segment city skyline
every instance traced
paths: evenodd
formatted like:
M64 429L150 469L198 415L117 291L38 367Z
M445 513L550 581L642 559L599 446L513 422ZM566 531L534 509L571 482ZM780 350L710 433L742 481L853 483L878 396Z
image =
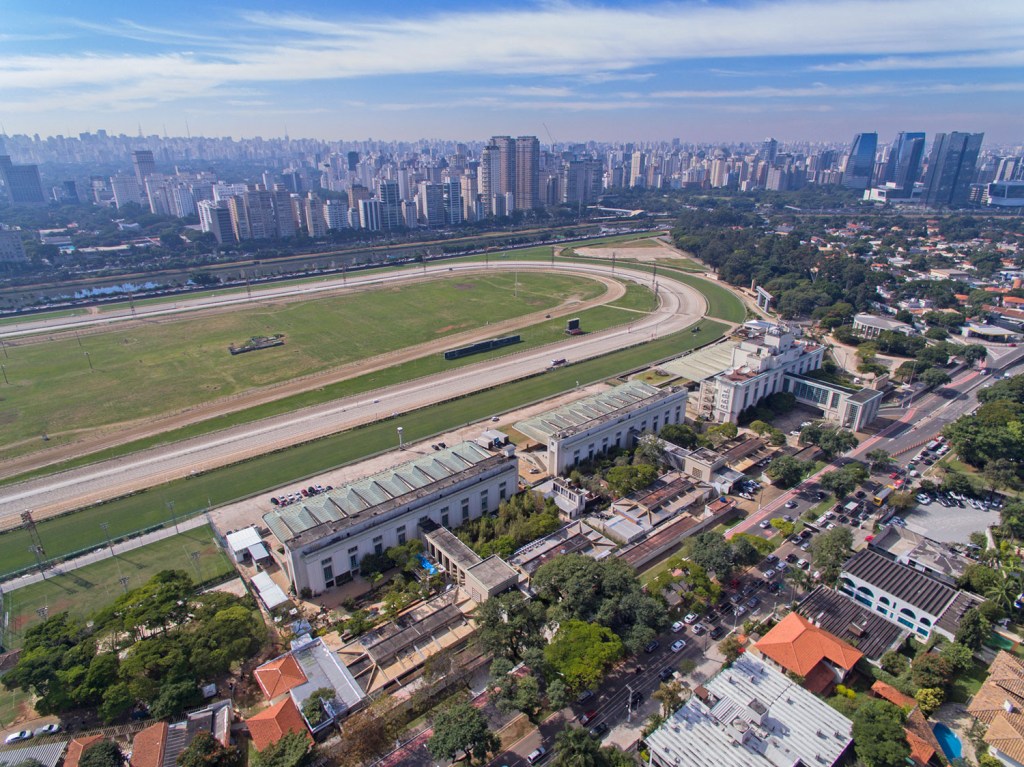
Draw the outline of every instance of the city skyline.
M17 0L5 6L6 30L0 33L0 123L5 134L74 135L103 128L113 133L250 137L254 135L395 140L430 138L468 139L505 133L535 135L560 141L656 140L679 136L685 141L740 141L771 134L780 140L848 141L853 130L877 132L884 141L901 130L986 132L987 141L1013 143L1021 141L1019 95L1024 89L1024 7L991 1L973 3L969 14L950 2L846 0L825 5L789 0L749 3L535 3L510 11L494 4L445 1L411 13L403 3L385 0L369 11L322 12L321 7L296 2L285 15L260 2L146 8L124 2L98 2L61 16Z

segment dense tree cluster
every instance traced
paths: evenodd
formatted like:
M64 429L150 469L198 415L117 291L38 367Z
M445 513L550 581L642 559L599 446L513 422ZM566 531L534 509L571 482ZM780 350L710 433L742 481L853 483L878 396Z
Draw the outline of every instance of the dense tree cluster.
M495 554L508 558L520 547L531 541L549 534L560 528L563 524L559 516L557 507L551 499L546 499L535 493L528 492L515 495L501 503L495 516L486 515L461 525L457 531L459 538L483 557Z
M182 571L162 571L142 586L120 597L112 606L93 616L89 627L62 612L27 630L20 661L1 680L8 689L19 688L37 695L36 710L41 714L57 714L79 708L95 708L103 720L114 721L138 704L146 704L155 718L171 716L201 702L199 685L227 672L235 664L253 656L265 641L266 629L255 606L223 593L213 592L196 596L190 576Z
M947 425L943 431L962 461L983 471L984 480L992 490L1018 487L1024 479L1024 462L1020 461L1024 453L1024 375L1018 375L995 383L988 388L979 391L978 398L982 404L973 415L966 415Z

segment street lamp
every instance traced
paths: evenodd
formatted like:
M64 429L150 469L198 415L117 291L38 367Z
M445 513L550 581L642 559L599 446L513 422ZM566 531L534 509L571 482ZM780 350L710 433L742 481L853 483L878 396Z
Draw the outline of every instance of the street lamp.
M398 426L396 430L397 430L399 449L402 450L404 449L404 442L403 438L404 430L402 426Z

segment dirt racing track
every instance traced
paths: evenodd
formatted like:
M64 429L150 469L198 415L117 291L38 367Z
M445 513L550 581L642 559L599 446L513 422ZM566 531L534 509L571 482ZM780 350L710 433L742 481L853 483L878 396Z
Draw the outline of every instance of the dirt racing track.
M553 358L565 358L571 363L679 332L704 317L707 303L698 290L664 275L657 277L658 306L652 313L637 313L631 323L506 356L276 416L118 458L0 488L0 528L15 525L21 512L31 509L36 519L87 505L316 438L343 431L386 417L503 384L547 369ZM605 264L550 264L534 261L504 261L488 265L475 263L372 276L346 282L350 287L361 284L390 285L431 276L439 277L483 271L558 272L592 277L603 281L611 278L651 286L651 274ZM189 307L199 310L210 305L246 301L244 295L190 300ZM338 288L329 281L321 285L276 290L307 293ZM155 309L162 312L182 312L181 303L175 308ZM605 301L614 299L614 292L605 296Z

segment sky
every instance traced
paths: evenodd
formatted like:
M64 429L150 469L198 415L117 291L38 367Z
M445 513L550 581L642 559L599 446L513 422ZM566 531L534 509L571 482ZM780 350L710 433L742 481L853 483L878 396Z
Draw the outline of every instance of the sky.
M878 131L883 142L899 131L985 131L987 145L1024 142L1024 0L706 0L702 2L572 2L412 0L259 2L170 0L146 3L109 0L2 0L0 31L0 132L51 135L103 130L113 133L252 137L289 136L352 140L483 139L494 134L537 135L544 141L646 141L678 137L687 142L759 141L770 135L782 140L849 141L855 132Z

